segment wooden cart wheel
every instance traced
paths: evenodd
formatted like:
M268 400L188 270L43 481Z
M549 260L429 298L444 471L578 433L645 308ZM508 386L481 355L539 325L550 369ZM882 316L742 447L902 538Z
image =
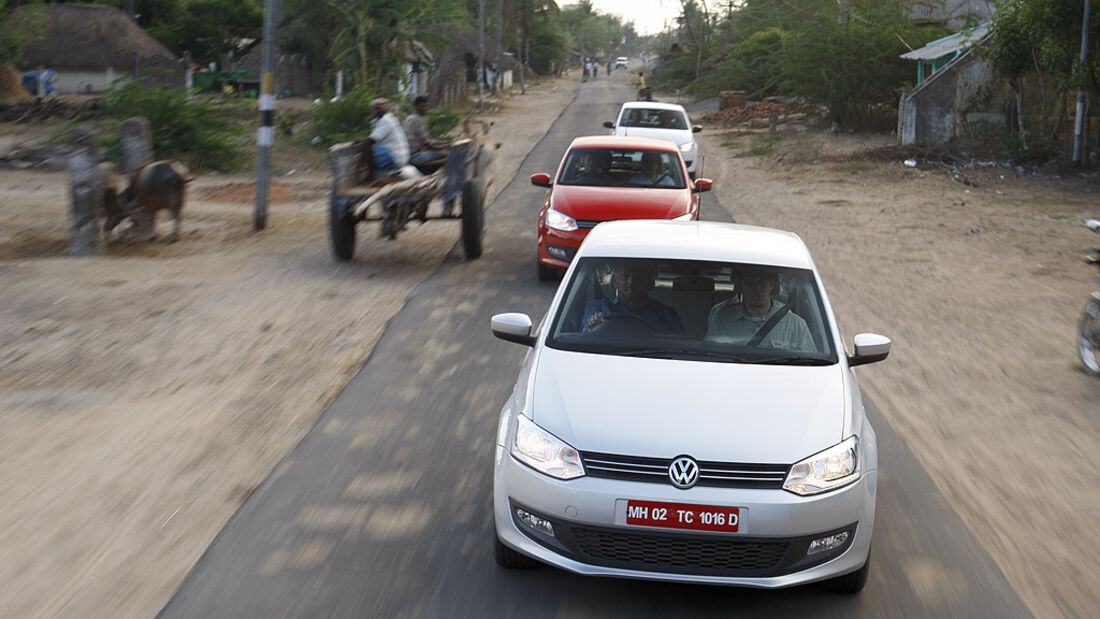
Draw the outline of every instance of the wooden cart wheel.
M466 257L472 259L482 256L483 247L482 242L484 223L483 207L484 195L479 179L469 179L464 183L462 193L462 238Z
M350 201L334 194L330 201L330 227L333 253L338 260L350 260L354 254L356 237L355 230L355 222L348 212Z

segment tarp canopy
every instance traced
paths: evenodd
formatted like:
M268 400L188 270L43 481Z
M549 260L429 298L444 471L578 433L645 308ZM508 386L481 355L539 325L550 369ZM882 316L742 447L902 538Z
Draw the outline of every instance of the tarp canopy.
M990 24L986 23L971 30L954 34L932 42L923 47L901 55L900 58L915 60L933 60L952 53L972 47L986 37L990 29Z

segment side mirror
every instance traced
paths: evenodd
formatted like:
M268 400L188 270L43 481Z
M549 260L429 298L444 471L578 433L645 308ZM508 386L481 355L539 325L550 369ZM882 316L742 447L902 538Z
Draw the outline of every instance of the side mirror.
M614 123L611 121L606 121L602 124L605 128L614 129L615 127Z
M710 179L702 178L697 178L694 182L694 192L699 193L706 192L711 190L714 182Z
M854 337L854 354L848 357L849 367L877 362L886 359L891 349L891 340L885 336L871 333L860 333Z
M491 320L491 330L495 336L506 341L532 346L536 339L532 334L533 325L529 316L522 313L504 313L493 316Z
M693 125L692 128L692 132L694 133L698 133L702 131L703 130L702 126L698 125Z
M530 178L532 184L538 186L550 188L551 184L549 175L545 173L536 173L538 174L533 174Z

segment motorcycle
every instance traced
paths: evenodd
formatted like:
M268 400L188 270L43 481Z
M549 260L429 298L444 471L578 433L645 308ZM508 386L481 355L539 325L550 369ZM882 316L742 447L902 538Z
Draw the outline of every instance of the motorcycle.
M1086 372L1092 376L1100 377L1100 291L1093 292L1081 318L1078 329L1078 350ZM1095 265L1100 269L1100 249L1096 249L1092 255L1085 258L1086 263ZM1100 234L1100 220L1087 220L1086 225L1094 232ZM1095 281L1100 285L1100 277Z

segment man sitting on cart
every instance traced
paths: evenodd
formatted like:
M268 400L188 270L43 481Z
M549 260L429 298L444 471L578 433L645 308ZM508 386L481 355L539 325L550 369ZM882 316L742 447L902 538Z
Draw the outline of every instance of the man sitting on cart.
M403 125L411 155L408 163L418 167L425 164L442 159L446 156L447 143L432 139L424 119L425 114L429 107L429 99L424 96L417 96L414 100L414 113L409 115L405 120Z
M364 145L370 147L371 161L371 177L376 172L388 172L398 170L409 162L409 148L404 131L400 123L391 111L392 103L388 99L379 97L371 101L371 110L375 116L374 126Z

